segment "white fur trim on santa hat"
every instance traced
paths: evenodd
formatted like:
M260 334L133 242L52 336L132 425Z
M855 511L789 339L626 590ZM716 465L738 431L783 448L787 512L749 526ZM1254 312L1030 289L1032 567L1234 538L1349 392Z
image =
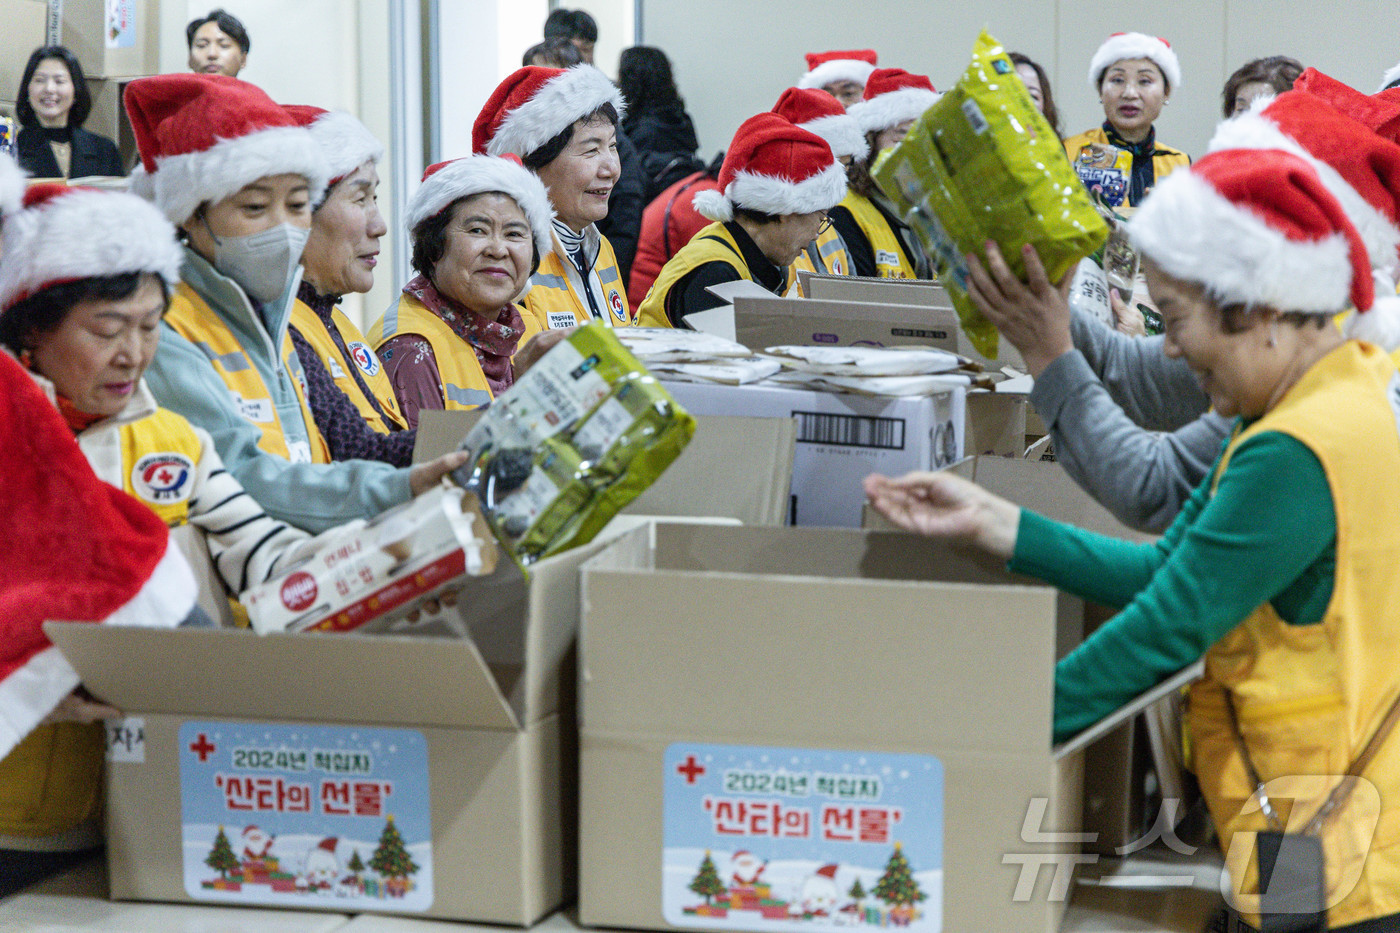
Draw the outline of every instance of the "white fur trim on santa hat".
M172 222L179 225L192 216L201 204L219 202L260 178L282 174L300 174L308 179L312 204L320 203L330 174L327 162L308 130L300 126L281 126L259 130L231 139L221 139L209 149L159 158L151 182L152 200Z
M846 194L846 173L839 164L832 164L819 173L800 182L793 182L784 178L739 171L724 192L706 191L697 194L692 203L695 210L710 220L732 221L735 206L778 216L789 214L802 214L829 210L839 204Z
M803 129L813 133L827 142L835 156L849 156L856 160L864 159L868 154L869 149L865 136L857 123L847 114L831 114L798 125Z
M4 252L0 264L0 308L7 308L20 299L52 283L135 272L158 273L171 288L179 280L182 252L171 223L152 205L127 192L75 190L7 217L3 227Z
M1396 284L1393 278L1382 272L1373 269L1373 280L1376 297L1370 309L1362 313L1351 311L1343 323L1343 332L1347 337L1375 344L1387 352L1392 352L1400 348L1400 296L1396 296Z
M918 87L904 87L852 105L848 110L848 115L853 118L863 133L879 132L894 127L907 120L916 119L941 98L941 94Z
M553 210L545 187L536 175L511 160L489 155L473 155L456 160L429 176L410 199L405 210L406 226L410 234L423 222L459 199L480 193L499 192L511 197L523 211L530 226L538 256L543 257L553 249L552 230Z
M1317 158L1265 116L1252 109L1220 124L1208 145L1209 152L1227 149L1278 149L1300 157L1316 171L1325 188L1336 198L1361 237L1372 266L1391 271L1397 264L1397 251L1400 247L1400 229L1383 213L1358 193L1332 166Z
M532 97L506 115L487 145L487 153L494 156L513 154L523 158L536 150L573 123L595 112L605 104L612 103L620 121L625 113L625 102L619 89L598 69L592 65L580 64L570 68L546 82Z
M1202 285L1210 296L1221 303L1271 307L1278 311L1333 314L1349 306L1352 268L1347 238L1339 232L1317 241L1292 241L1251 211L1227 200L1210 184L1189 171L1179 171L1162 180L1129 221L1129 233L1139 251L1172 277Z
M1163 74L1169 90L1174 91L1181 85L1182 79L1179 61L1174 51L1159 38L1136 32L1129 32L1109 37L1096 51L1090 63L1088 78L1090 88L1098 91L1103 73L1116 62L1133 59L1147 59L1156 64Z
M1385 71L1381 84L1376 93L1386 90L1392 83L1400 81L1400 62Z
M21 209L26 185L26 173L21 169L13 158L7 154L0 153L0 222Z
M344 111L329 111L319 116L307 127L327 160L330 179L338 181L353 172L367 162L380 162L386 149L359 119Z
M857 59L834 59L822 63L802 76L796 86L803 89L820 89L830 84L843 81L849 81L864 85L875 69L876 65Z

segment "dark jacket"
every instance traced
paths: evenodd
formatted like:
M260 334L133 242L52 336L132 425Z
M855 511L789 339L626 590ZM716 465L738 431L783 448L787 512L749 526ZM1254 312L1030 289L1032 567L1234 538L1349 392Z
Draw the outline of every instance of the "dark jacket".
M639 114L630 114L624 124L625 131L640 153L644 182L644 199L647 204L677 180L703 168L703 164L695 157L699 145L691 117L680 107L651 109Z
M90 176L121 176L126 175L118 149L113 141L76 126L72 131L72 146L69 178L78 178ZM46 139L41 131L25 128L20 131L16 143L16 154L19 166L37 178L56 178L61 176L58 164Z

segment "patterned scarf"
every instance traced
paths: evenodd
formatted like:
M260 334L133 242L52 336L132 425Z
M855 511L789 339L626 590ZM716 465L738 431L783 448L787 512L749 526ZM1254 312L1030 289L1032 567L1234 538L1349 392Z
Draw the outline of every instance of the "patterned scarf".
M525 327L519 307L508 302L493 319L473 313L439 292L425 276L417 275L404 286L403 291L417 299L451 328L455 334L472 346L493 394L498 395L513 384L512 357L518 346Z

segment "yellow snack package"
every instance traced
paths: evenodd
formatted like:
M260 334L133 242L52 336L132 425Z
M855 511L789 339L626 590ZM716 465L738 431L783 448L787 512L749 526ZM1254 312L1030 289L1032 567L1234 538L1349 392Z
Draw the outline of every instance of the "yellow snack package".
M546 354L492 404L460 445L472 455L468 463L452 473L456 482L476 495L489 526L518 564L526 566L543 557L586 543L625 505L652 484L688 444L696 424L603 323L594 323L579 328Z
M1019 250L1027 243L1034 245L1054 282L1105 242L1109 232L1051 128L1037 109L1001 45L984 31L975 44L972 62L957 84L915 122L908 134L874 172L874 178L924 244L976 350L988 358L996 358L999 336L968 298L966 253L981 255L987 239L997 242L1013 272L1024 279L1025 271Z

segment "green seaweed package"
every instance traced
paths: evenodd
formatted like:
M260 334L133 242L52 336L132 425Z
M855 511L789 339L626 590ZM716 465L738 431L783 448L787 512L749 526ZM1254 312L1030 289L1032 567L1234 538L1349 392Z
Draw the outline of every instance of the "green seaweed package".
M653 483L685 447L695 430L695 420L679 406L603 323L593 323L572 332L494 402L461 444L473 454L471 460L452 474L459 484L476 494L495 534L521 566L590 541L619 510Z
M1024 280L1025 272L1020 250L1027 242L1035 247L1054 282L1103 244L1109 232L1066 156L1059 139L1036 108L1003 48L984 31L975 44L972 62L960 80L912 126L908 134L875 171L875 180L922 240L958 312L964 330L980 354L995 359L999 340L996 330L973 305L967 293L968 269L963 257L970 252L980 257L987 239L998 243L1012 271Z

